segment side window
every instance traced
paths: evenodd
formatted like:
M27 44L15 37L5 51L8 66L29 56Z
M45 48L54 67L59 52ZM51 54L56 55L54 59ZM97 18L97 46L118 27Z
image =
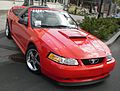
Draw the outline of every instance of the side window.
M21 17L24 21L28 22L28 11L26 11Z
M18 16L19 14L23 9L14 9L12 10L15 15Z

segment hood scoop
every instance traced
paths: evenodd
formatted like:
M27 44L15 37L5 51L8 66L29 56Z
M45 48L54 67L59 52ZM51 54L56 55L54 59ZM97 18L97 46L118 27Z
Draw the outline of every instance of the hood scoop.
M86 36L69 36L70 39L75 39L82 38L86 38Z
M65 30L63 31L59 31L59 33L60 33L67 38L71 40L76 44L79 45L83 44L86 39L87 39L87 35L83 35L85 34L80 31L74 30Z
M77 39L81 38L85 38L87 37L79 32L81 31L68 30L64 30L66 31L59 31L59 33L60 33L64 36L70 39Z

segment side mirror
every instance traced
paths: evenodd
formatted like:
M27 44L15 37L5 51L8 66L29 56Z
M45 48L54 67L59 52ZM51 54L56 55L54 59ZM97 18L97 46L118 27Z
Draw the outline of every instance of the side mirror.
M28 26L28 21L29 20L25 19L20 18L18 22L21 24L24 24L22 25Z

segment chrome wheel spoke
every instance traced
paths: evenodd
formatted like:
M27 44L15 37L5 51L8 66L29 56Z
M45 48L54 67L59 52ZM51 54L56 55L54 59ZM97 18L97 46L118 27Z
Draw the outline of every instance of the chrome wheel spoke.
M38 70L37 69L35 62L33 62L33 66L34 70Z
M27 62L32 62L30 54L29 54L27 58Z
M38 52L36 52L35 57L35 64L36 62L39 66L40 64L38 57L38 55L39 57Z
M38 57L38 53L36 53L35 56L36 59Z
M30 57L34 58L33 52L31 50L30 55Z
M39 61L35 58L35 64L36 64L40 65Z

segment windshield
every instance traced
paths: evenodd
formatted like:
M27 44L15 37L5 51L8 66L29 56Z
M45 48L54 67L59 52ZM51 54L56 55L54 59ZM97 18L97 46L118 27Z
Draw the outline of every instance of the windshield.
M59 27L64 27L69 28L67 27L72 28L77 28L77 26L74 20L70 17L68 13L55 11L51 10L33 10L31 11L32 15L31 13L31 20L32 18L31 23L32 27L36 28L45 27L52 27L50 28Z

